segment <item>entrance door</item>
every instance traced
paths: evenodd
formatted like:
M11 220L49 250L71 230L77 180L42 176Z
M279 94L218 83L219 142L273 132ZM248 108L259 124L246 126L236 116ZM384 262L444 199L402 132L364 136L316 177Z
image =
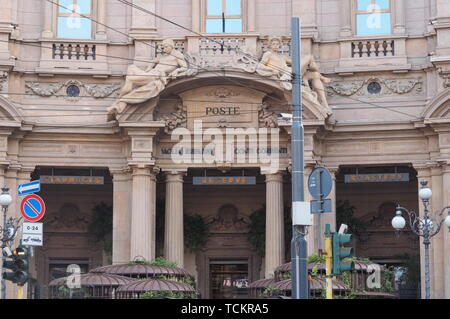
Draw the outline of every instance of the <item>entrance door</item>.
M210 297L213 299L244 299L248 298L249 273L248 260L239 260L235 261L210 261Z

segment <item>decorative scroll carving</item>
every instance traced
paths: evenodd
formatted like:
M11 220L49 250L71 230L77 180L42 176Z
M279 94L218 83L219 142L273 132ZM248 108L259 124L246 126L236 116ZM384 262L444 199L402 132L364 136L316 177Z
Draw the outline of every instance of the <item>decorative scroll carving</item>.
M362 96L373 96L386 95L401 94L401 95L410 93L413 94L418 94L422 93L423 87L423 82L421 78L415 79L387 79L376 77L367 78L369 79L341 82L334 82L329 84L327 88L328 94L332 96L334 95L349 96L355 95ZM381 85L382 89L379 94L372 94L362 88L372 82L377 82Z
M6 81L8 76L8 72L4 71L0 71L0 92L3 88L3 85Z
M226 204L220 208L217 215L208 217L206 220L209 225L209 229L211 233L237 233L248 232L249 219L247 216L239 214L237 209L234 205Z
M187 118L187 111L185 106L181 103L177 104L177 111L172 113L169 115L165 116L161 116L161 119L165 121L165 127L164 129L166 133L169 133L178 127L184 127L186 126Z
M271 106L271 105L266 102L263 102L263 104L259 106L259 121L262 125L263 127L268 128L274 128L278 127L278 121L277 116L275 112L269 110Z
M53 83L25 82L26 92L28 94L35 94L42 97L49 97L55 95L59 92L64 88L67 89L67 87L71 85L75 85L81 88L84 88L85 93L94 98L105 98L113 94L120 89L120 84L98 84L86 83L76 80L63 81L65 82Z
M214 96L218 98L226 98L232 96L239 96L240 94L239 92L233 91L227 88L223 87L219 88L217 88L217 89L211 92L206 94L208 96Z

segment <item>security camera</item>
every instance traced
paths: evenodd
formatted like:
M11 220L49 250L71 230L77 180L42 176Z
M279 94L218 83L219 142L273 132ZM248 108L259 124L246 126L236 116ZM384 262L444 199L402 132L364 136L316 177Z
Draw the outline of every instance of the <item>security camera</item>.
M292 120L293 115L288 113L280 113L279 116L284 120L288 121Z
M11 249L8 247L4 247L2 251L4 257L11 257L13 255Z

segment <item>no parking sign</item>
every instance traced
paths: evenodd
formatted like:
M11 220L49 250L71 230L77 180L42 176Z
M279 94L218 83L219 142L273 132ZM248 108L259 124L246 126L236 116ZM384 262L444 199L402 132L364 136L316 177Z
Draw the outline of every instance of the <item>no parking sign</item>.
M45 203L43 199L39 196L34 194L32 194L27 196L22 200L21 207L21 212L23 216L27 221L36 222L40 220L41 220L45 213Z

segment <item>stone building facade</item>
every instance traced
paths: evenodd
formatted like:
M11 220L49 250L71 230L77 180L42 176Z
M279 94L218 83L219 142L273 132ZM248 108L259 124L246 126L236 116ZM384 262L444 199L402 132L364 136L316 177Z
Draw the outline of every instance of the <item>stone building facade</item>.
M309 227L309 254L323 248L323 226L329 222L335 230L337 204L346 200L355 208L355 216L369 224L354 244L358 255L393 264L400 261L396 255L419 252L423 266L423 248L414 236L395 237L390 224L397 203L422 213L417 194L420 180L427 180L433 191L431 205L433 213L450 203L450 0L394 0L372 1L340 0L252 0L230 1L182 0L129 0L135 7L116 0L3 0L0 18L0 184L10 187L14 200L8 212L19 216L20 198L15 191L18 185L31 179L53 177L44 183L41 194L47 203L48 211L44 221L44 246L35 248L31 268L38 283L45 285L67 264L78 263L84 271L108 262L101 243L89 232L94 207L102 202L112 206L112 263L122 263L139 256L152 260L158 253L157 245L163 245L163 255L194 273L204 297L227 296L215 293L211 283L232 268L250 282L270 275L275 267L285 262L283 210L290 205L290 124L276 115L290 112L291 92L282 76L262 76L256 70L273 37L280 38L279 54L288 57L290 48L290 18L297 15L302 20L301 39L303 56L313 56L320 68L320 73L331 80L325 87L329 107L305 99L305 180L314 167L325 166L333 173L334 182L331 194L333 213L314 217L314 226ZM194 129L195 119L202 119L204 128L214 128L224 131L228 128L279 128L278 170L269 169L261 163L211 162L174 163L171 153L174 146L173 131L178 128ZM145 70L152 59L163 56L164 39L173 39L173 48L187 63L182 76L152 75L165 81L154 96L139 104L131 104L112 117L108 110L119 98L131 64ZM432 240L432 297L450 298L450 235L445 229ZM208 243L199 251L193 252L183 247L183 213L203 216L211 228ZM266 205L266 257L261 257L247 239L250 214ZM208 177L255 176L254 185L195 185L194 178ZM348 175L404 173L408 180L358 183L345 182ZM165 201L165 232L163 242L159 241L156 226L156 203L160 199ZM376 6L382 26L379 32L369 30L362 23L372 11L369 6ZM227 12L224 30L218 30L214 8ZM210 113L225 108L230 113L207 117L208 106ZM78 15L60 6L71 6L86 17L80 20ZM98 183L89 178L74 180L76 176L103 177ZM15 288L9 286L7 296L12 297ZM167 19L187 28L182 29Z

